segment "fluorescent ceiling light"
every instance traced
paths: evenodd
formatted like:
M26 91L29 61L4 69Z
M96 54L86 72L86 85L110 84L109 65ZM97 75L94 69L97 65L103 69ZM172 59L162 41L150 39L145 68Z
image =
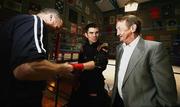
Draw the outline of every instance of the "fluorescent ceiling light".
M138 2L134 0L130 0L130 2L129 0L125 6L125 12L128 12L137 11L138 6Z

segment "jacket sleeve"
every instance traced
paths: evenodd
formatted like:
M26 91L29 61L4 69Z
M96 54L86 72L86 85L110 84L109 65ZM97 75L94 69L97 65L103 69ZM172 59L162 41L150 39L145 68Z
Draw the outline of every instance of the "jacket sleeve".
M108 62L108 50L107 49L105 50L102 48L101 50L100 48L94 58L94 60L96 68L103 70L102 71L106 69Z
M154 51L150 60L151 67L151 71L156 88L157 92L156 98L159 104L163 106L164 107L169 106L167 107L175 106L177 99L177 93L175 80L173 72L171 62L170 64L169 56L166 50L162 45L161 43L155 46Z

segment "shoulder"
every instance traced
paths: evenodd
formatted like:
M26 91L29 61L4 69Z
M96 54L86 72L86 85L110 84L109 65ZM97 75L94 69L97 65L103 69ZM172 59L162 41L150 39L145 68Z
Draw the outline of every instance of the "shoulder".
M34 19L32 15L21 14L23 15L18 15L12 18L9 22L10 23L14 25L16 27L20 27L18 26L29 24L27 25L32 25L32 24L34 21Z
M150 48L161 46L162 44L162 42L155 41L145 40L145 45L148 47L152 47Z
M18 15L12 18L12 20L24 21L27 20L33 20L33 15L23 14L19 15Z
M145 40L145 48L144 46L145 50L146 50L150 52L154 52L163 51L163 52L167 51L165 47L162 42L155 41L151 41Z
M145 44L146 43L150 45L159 45L163 43L156 41L145 40Z

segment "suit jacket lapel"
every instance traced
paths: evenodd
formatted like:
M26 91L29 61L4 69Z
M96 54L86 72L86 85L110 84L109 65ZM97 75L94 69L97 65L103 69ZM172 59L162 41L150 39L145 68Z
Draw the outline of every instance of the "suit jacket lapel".
M128 79L133 70L133 69L141 58L142 58L142 56L144 53L144 41L141 37L136 47L135 48L133 53L130 59L126 72L124 78L122 88Z
M116 84L114 85L117 85L118 75L119 68L121 57L122 57L123 49L122 45L120 44L121 45L117 46L116 51L116 63L115 72L116 70L115 75L115 82Z

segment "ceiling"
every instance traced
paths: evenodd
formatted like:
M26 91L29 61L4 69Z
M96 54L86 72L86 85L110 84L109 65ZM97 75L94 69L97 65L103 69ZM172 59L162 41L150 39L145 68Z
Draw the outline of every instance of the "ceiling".
M102 12L105 12L119 8L123 8L124 6L129 0L94 0L95 3ZM152 1L150 0L135 0L139 3L143 3L148 1Z

